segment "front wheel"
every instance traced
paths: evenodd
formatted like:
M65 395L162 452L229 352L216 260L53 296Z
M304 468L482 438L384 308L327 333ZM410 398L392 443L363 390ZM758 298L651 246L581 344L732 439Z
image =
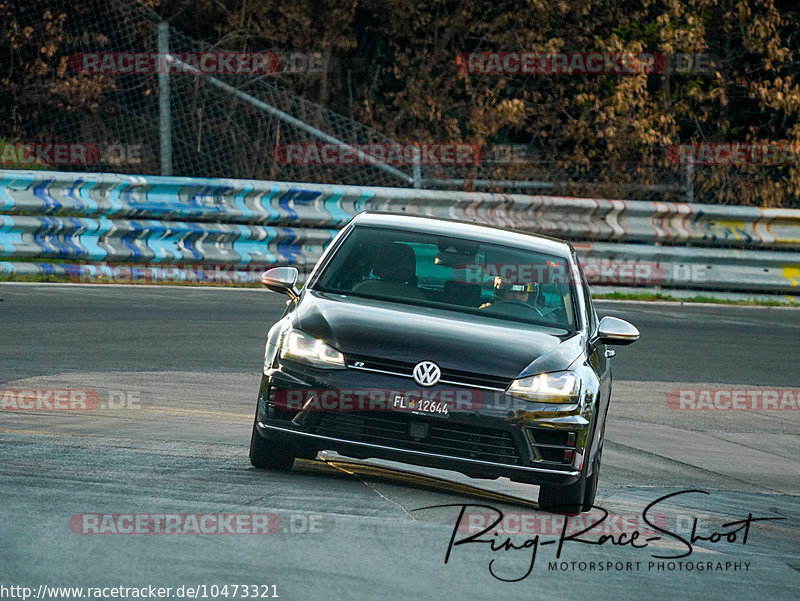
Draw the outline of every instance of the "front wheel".
M594 459L594 462L592 474L586 480L583 504L583 511L590 511L593 507L596 495L600 469L602 452L602 446L600 446Z
M555 513L574 514L591 511L596 497L602 453L602 437L600 446L593 460L591 475L587 475L585 467L578 481L568 486L541 486L538 503L540 508ZM602 429L604 438L605 427L605 422Z
M295 458L294 452L289 448L283 445L280 446L274 442L266 440L258 432L256 424L254 423L251 437L250 450L249 454L251 463L255 468L262 469L287 471L292 469Z
M538 504L540 509L553 513L564 514L577 514L584 510L584 501L587 484L587 479L583 474L576 483L565 486L556 486L540 485Z

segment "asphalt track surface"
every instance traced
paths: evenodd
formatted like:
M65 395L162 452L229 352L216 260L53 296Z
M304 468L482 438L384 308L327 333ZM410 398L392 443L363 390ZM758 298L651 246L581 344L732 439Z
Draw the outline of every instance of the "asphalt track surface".
M693 555L670 561L651 556L681 554L686 546L666 535L637 550L628 545L566 543L554 571L555 545L541 545L531 575L517 583L497 580L488 569L509 580L524 575L530 563L530 549L492 552L485 543L455 546L447 564L443 562L461 504L489 505L520 521L505 522L511 531L527 523L526 533L509 535L517 546L539 533L541 542L558 537L559 521L536 509L537 488L503 480L472 480L454 473L375 461L360 462L323 453L314 461L297 461L291 473L263 472L250 468L247 453L266 330L282 313L283 297L262 290L19 284L0 284L0 389L89 389L97 392L101 406L88 412L0 411L0 585L119 586L276 585L281 600L364 599L796 599L800 590L800 462L797 457L800 411L675 411L666 404L666 395L677 388L800 388L800 309L599 302L598 311L631 320L643 334L637 345L619 349L597 504L639 528L644 507L661 496L688 489L708 491L672 497L657 507L669 530L688 538L695 517L699 535L731 531L722 524L753 516L785 519L752 523L746 543L695 541ZM69 526L72 515L95 514L270 513L280 517L281 530L269 535L80 534ZM595 571L608 560L616 564L610 571ZM444 503L454 507L414 510ZM472 507L471 514L491 511Z

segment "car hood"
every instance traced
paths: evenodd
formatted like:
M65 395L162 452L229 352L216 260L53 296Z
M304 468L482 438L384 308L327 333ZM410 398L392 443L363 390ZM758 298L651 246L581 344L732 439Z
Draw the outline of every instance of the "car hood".
M412 363L424 360L434 361L443 368L512 379L518 376L567 368L581 352L581 336L563 329L545 327L413 305L331 294L308 290L303 295L295 311L294 326L332 345L345 354Z

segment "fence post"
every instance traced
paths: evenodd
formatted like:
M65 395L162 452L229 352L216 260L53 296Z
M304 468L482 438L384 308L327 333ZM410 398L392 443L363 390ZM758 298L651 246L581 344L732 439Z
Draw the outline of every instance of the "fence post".
M158 69L159 97L160 158L160 173L164 176L172 175L172 159L170 95L170 77L168 72L168 63L166 56L169 52L169 25L165 22L160 22L158 26L158 46L159 60L157 61Z
M687 202L694 202L693 176L694 166L693 162L691 160L684 165L683 174L683 187L685 196Z
M423 188L422 177L422 169L419 160L419 156L417 156L413 165L413 188L418 189Z

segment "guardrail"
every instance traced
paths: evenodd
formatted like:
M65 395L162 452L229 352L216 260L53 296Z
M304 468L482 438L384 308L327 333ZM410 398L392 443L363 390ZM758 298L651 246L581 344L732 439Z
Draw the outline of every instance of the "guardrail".
M535 232L567 239L575 244L593 283L626 286L654 286L800 294L800 210L638 201L433 191L239 180L29 171L0 171L0 259L0 271L15 273L75 274L114 273L114 264L140 264L140 270L163 264L184 269L197 265L238 266L237 272L250 273L248 266L293 265L305 268L313 264L333 235L354 215L365 210L436 216Z

